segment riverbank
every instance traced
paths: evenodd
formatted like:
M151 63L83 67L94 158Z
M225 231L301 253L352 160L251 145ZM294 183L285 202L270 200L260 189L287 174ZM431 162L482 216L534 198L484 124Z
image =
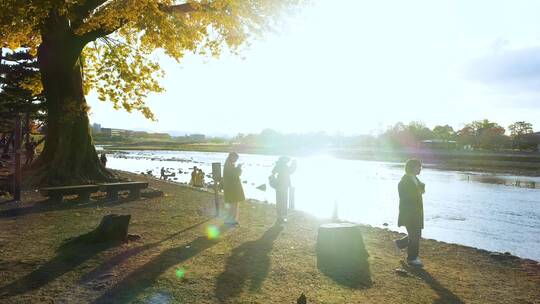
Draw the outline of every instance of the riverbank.
M18 205L0 205L0 270L0 303L263 303L295 303L302 292L306 295L309 303L540 303L540 270L537 262L495 254L473 248L422 239L421 250L425 266L423 270L410 269L401 263L404 257L394 255L391 241L401 235L391 231L365 226L361 227L369 259L368 273L372 283L355 285L325 274L318 269L315 248L318 225L324 222L301 212L293 211L288 224L281 226L274 225L275 211L272 205L248 201L241 206L239 228L228 229L212 216L214 205L212 194L176 184L127 173L121 174L134 180L144 180L166 194L162 197L112 203L101 201L82 205L72 202L49 205L34 191L23 193L23 203ZM91 231L103 216L111 213L132 214L130 232L141 238L124 244L85 246L67 251L60 248L64 240Z
M109 151L134 150L153 150L160 151L164 150L179 151L214 152L234 152L249 154L274 155L288 155L297 157L324 154L343 159L392 162L401 163L410 158L417 158L422 160L428 167L441 170L481 172L531 176L540 176L540 153L524 152L511 152L461 151L424 150L411 149L403 150L360 148L329 148L325 149L301 148L269 148L243 145L217 144L187 144L151 142L142 143L119 143L104 147Z

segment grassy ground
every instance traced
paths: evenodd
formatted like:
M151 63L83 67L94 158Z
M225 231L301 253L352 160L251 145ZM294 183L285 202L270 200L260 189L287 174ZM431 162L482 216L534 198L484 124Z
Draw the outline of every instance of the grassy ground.
M109 203L102 201L81 205L74 201L61 204L47 204L34 192L25 192L25 202L18 205L0 204L0 303L295 303L301 293L305 293L309 303L540 303L540 271L537 262L516 259L497 261L488 252L424 239L421 244L422 256L426 265L424 270L411 269L402 264L403 257L394 255L391 244L398 234L387 230L368 227L361 227L366 248L369 252L368 267L361 270L373 283L348 281L337 275L327 275L318 269L315 249L318 225L322 222L300 212L292 212L289 223L282 226L274 225L275 213L273 206L254 202L245 202L241 207L240 227L233 229L224 228L219 220L213 218L213 198L211 194L166 182L149 180L152 186L166 192L164 197ZM103 216L110 213L132 214L130 232L141 236L140 240L116 244L62 246L64 241L92 230ZM221 233L218 238L208 239L208 227L217 227ZM400 267L407 273L395 272ZM144 179L131 174L132 179Z

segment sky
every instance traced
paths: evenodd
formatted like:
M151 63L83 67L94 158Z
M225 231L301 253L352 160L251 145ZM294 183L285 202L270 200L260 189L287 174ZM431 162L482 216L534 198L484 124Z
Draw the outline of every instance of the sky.
M285 133L324 132L331 134L378 134L397 122L421 121L430 127L448 124L459 130L465 123L485 118L495 121L505 127L516 121L530 121L536 131L540 131L540 20L537 13L540 9L540 1L426 0L395 1L313 0L296 13L282 17L279 29L253 41L238 55L225 54L218 59L189 55L180 64L162 55L159 60L166 73L161 83L167 92L149 95L147 102L156 115L158 122L146 121L141 114L114 110L111 103L98 101L94 93L88 96L91 122L107 127L164 132L218 134L257 133L268 127Z

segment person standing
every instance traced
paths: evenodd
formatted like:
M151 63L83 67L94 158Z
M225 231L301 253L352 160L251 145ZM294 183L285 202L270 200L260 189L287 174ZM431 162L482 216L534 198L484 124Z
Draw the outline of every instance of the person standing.
M160 170L160 179L167 180L167 178L166 171L164 167L163 166Z
M423 267L423 264L418 257L419 253L419 244L421 237L421 232L424 227L423 204L423 200L422 196L425 191L425 184L420 181L417 176L420 174L422 165L420 161L416 159L411 159L406 162L405 169L405 173L398 185L399 199L399 208L398 227L405 226L407 233L406 237L393 241L398 250L407 248L407 263L412 266Z
M239 155L235 152L230 152L227 158L224 165L223 178L222 182L224 194L224 199L228 213L226 216L225 223L231 225L238 225L238 206L239 202L244 201L245 197L240 178L242 171L242 165L236 165Z
M101 153L100 158L100 160L103 166L106 167L107 160L106 153Z
M198 167L194 165L193 170L191 173L190 185L195 186L199 183L197 182L198 174Z
M199 168L197 174L198 180L197 178L198 183L197 187L205 187L205 174L203 170Z
M275 166L272 171L270 178L275 180L274 184L276 193L276 208L278 221L283 222L287 222L287 211L289 199L289 190L291 186L291 181L290 177L296 169L296 161L292 161L289 166L290 158L285 156L283 156L278 159Z

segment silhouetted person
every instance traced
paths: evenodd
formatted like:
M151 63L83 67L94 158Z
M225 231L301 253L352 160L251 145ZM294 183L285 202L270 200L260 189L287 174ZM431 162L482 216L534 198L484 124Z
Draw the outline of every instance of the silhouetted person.
M290 176L296 169L296 161L292 161L291 165L289 167L290 158L285 156L281 156L278 160L275 166L272 171L272 174L275 178L275 183L274 187L276 191L276 208L278 221L283 222L287 222L287 211L289 199L289 189L291 186Z
M236 165L239 155L234 152L230 152L227 158L224 165L223 178L222 182L226 207L229 210L225 220L225 224L238 225L238 206L239 202L244 201L245 197L240 178L242 171L242 165Z
M106 167L107 159L106 155L105 153L101 153L100 158L100 160L103 166Z
M164 167L162 167L160 171L160 179L166 180L167 178L166 172Z
M413 266L423 267L422 262L418 259L419 251L419 244L421 237L421 232L424 226L423 205L423 201L422 196L425 191L425 184L420 181L417 176L421 170L421 162L416 159L411 159L406 162L405 169L405 173L398 185L399 199L399 209L398 226L405 226L408 235L401 239L394 241L397 248L402 249L407 248L407 263Z

